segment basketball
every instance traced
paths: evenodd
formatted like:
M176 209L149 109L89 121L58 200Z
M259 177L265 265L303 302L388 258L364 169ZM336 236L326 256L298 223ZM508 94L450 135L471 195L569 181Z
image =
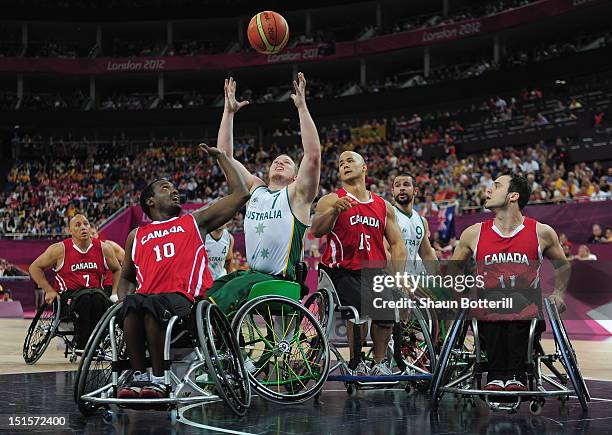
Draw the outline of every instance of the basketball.
M273 11L264 11L257 14L251 19L247 29L248 40L251 46L258 52L264 54L275 54L282 50L287 44L289 37L289 28L287 22L283 16Z

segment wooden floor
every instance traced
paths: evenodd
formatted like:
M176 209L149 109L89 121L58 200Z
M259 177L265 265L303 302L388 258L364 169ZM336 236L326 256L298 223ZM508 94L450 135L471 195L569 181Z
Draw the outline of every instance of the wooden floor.
M76 370L79 362L71 363L64 357L64 348L63 343L59 346L60 340L55 337L40 360L34 365L26 365L22 357L22 348L27 329L31 321L20 319L0 319L0 374L42 372ZM596 341L574 340L572 342L578 356L581 369L585 377L604 380L612 380L612 366L610 362L612 358L612 338L604 341ZM551 340L544 339L543 344L545 351L550 351L554 345Z

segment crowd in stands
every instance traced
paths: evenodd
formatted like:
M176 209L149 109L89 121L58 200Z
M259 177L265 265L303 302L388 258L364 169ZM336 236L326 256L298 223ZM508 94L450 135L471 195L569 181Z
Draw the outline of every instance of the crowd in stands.
M500 173L509 170L525 174L532 186L531 202L577 202L610 200L612 183L612 167L607 168L599 162L577 164L570 167L565 164L566 143L562 138L525 147L494 148L478 154L458 155L454 143L454 137L461 134L462 126L455 121L444 129L433 127L418 114L370 122L352 128L344 124L319 127L322 144L323 161L320 188L321 195L331 192L338 184L336 162L339 151L353 149L367 156L369 170L367 184L371 190L388 198L391 179L398 172L414 173L418 190L416 208L424 216L436 215L439 205L458 201L462 214L481 210L484 202L484 191ZM121 142L97 147L86 140L46 141L24 137L21 141L21 160L17 160L10 171L0 198L0 233L19 233L60 235L68 219L80 210L94 223L99 224L123 206L137 203L139 192L151 177L167 177L175 183L184 201L207 202L228 192L218 165L209 165L193 144L153 139L149 145L134 149ZM263 145L250 138L235 143L236 158L246 163L248 169L264 179L271 159L282 151L297 157L302 153L298 138L294 144L282 149L275 143ZM436 143L444 143L446 157L429 162L422 160L423 148ZM288 125L279 134L295 134L295 127ZM243 227L240 214L230 227Z

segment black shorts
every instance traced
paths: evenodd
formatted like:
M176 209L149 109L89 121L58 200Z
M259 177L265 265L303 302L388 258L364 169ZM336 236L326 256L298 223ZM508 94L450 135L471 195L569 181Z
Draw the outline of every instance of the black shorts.
M103 288L103 290L109 298L111 298L110 297L112 293L112 285L105 285Z
M173 316L177 316L182 319L188 318L190 316L193 304L187 297L180 293L170 293L148 294L134 293L127 296L124 301L119 318L121 324L131 309L144 315L144 312L149 312L161 325L166 325Z
M374 292L374 277L387 275L385 271L380 269L364 269L356 271L339 268L329 268L321 264L318 266L328 274L333 283L341 304L345 306L354 306L362 319L371 318L374 322L383 324L394 323L398 320L398 314L396 309L381 306L382 301L390 301L394 299L393 291L389 288L385 288L380 292ZM348 311L342 311L342 318L349 319L354 316Z

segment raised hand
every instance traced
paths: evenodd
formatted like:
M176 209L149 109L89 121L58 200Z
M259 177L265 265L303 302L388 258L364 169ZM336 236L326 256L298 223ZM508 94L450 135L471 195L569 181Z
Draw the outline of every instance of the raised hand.
M303 73L299 71L298 75L298 79L296 83L295 79L293 82L294 92L291 96L295 105L298 109L306 107L306 94L305 90L306 84L306 80Z
M224 154L223 151L218 148L214 147L210 147L205 143L200 143L198 146L204 153L214 159L218 159L220 155Z
M249 104L249 102L245 100L246 101L238 102L236 99L236 83L232 77L228 78L230 79L225 79L224 90L225 101L224 108L225 111L231 113L235 113L241 109L244 106Z

